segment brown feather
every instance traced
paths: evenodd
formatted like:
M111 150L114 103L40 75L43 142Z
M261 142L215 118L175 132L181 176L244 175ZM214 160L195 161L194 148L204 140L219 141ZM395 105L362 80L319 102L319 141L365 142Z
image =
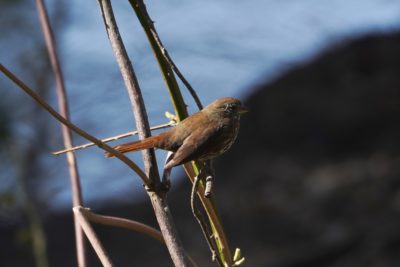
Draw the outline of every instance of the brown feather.
M126 143L119 145L118 145L113 148L115 149L121 153L124 153L136 151L146 149L153 148L157 146L157 136L153 136L142 140ZM106 157L114 157L114 155L108 152L105 153Z

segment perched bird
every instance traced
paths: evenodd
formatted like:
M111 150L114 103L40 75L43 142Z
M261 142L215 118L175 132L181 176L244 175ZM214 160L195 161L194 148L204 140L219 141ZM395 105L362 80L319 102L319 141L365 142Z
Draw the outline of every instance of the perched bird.
M200 111L183 120L170 130L138 141L121 144L113 147L120 152L124 153L153 148L158 148L174 152L174 153L165 166L166 170L193 160L208 160L220 155L229 149L234 142L237 136L239 128L241 114L247 112L247 110L238 99L230 97L224 97L215 101ZM106 157L113 157L111 153L106 153Z

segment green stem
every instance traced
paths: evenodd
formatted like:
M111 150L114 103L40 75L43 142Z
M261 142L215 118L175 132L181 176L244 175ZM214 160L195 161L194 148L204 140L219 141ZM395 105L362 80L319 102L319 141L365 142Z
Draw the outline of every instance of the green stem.
M150 18L147 12L143 1L139 0L129 0L142 26L149 41L158 63L162 74L167 86L170 95L171 101L173 104L176 115L179 121L180 121L189 116L180 90L176 79L173 71L170 65L164 56L163 52L160 48L159 39L158 41L155 37L156 32L153 21Z

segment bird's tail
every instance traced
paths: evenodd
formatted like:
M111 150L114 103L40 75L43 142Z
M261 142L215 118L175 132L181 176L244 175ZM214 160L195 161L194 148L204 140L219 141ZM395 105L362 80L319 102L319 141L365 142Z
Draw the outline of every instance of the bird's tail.
M114 147L113 148L122 153L125 153L137 151L156 147L157 142L156 141L157 136L152 136L142 140L126 143L118 145ZM114 157L114 155L108 152L105 153L106 157Z

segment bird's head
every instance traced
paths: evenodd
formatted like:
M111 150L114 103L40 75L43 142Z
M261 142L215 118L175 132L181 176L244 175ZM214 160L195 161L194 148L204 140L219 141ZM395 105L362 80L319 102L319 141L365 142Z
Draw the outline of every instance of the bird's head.
M235 116L233 117L239 116L244 113L248 112L248 111L239 100L231 97L225 97L216 100L206 107L204 109L205 112L210 113L216 113L220 114L224 116Z

